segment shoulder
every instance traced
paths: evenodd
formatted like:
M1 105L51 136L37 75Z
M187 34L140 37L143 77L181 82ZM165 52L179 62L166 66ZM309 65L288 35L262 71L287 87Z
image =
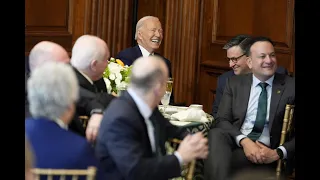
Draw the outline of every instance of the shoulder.
M231 71L228 71L222 74L218 77L220 80L225 80L230 77L233 76L234 76L234 74L233 70L229 70Z
M131 54L136 51L137 46L132 47L126 48L122 50L118 53L116 57L121 56L127 55Z

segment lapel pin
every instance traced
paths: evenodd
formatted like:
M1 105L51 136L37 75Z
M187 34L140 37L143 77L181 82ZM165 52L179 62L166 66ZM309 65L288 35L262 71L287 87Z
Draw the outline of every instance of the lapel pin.
M280 94L282 92L279 90L277 90L277 94Z

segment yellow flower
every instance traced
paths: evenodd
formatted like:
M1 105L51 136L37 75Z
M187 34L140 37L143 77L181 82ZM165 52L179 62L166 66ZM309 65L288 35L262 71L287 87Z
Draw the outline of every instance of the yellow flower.
M123 67L124 67L124 63L119 59L116 59L116 62Z

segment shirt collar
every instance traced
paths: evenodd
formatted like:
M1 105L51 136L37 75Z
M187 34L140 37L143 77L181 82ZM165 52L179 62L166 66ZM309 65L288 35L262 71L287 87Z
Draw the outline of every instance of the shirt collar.
M255 87L261 82L258 78L257 79L253 73L252 79L253 77L252 81L253 79L252 83L253 87ZM272 87L273 82L274 78L274 74L273 76L269 78L269 79L265 81L268 85L268 86Z
M145 48L140 45L138 45L142 53L143 58L144 57L148 57L150 54L154 55L154 52L151 53L146 50Z
M127 90L127 91L133 99L137 106L141 114L145 119L149 119L150 115L151 117L152 112L151 108L147 105L145 101L141 98L129 87Z
M80 73L81 74L93 85L93 81L84 73L79 70L78 70Z
M62 128L66 130L68 130L68 125L65 124L61 119L57 118L56 120L55 118L55 122Z

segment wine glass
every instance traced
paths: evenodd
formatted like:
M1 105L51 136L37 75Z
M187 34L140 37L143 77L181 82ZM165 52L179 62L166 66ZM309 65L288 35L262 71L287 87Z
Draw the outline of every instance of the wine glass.
M169 104L172 91L173 82L173 78L168 78L166 85L166 91L164 95L161 100L161 102L164 107L164 113L166 109L166 108Z

